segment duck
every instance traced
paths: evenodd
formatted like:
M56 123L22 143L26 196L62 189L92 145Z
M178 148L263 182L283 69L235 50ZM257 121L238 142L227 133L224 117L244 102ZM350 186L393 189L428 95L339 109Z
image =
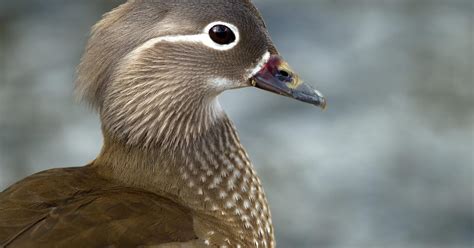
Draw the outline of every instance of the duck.
M93 28L83 56L77 70L76 91L78 96L100 115L103 138L103 147L96 159L85 166L53 169L34 174L14 184L0 194L0 247L275 247L276 243L270 209L261 181L240 141L235 127L219 103L218 98L223 91L250 87L257 88L325 108L326 100L323 95L301 79L281 56L272 41L263 18L250 0L177 1L157 0L151 1L129 0L106 14Z

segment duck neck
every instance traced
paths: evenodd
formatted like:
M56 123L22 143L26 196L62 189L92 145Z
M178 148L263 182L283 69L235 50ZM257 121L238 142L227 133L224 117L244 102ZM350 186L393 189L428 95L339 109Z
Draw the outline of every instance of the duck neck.
M213 225L219 224L231 226L235 230L236 226L241 239L248 240L244 243L257 244L272 247L273 239L273 230L270 213L264 191L246 152L240 142L234 126L224 113L218 120L213 122L211 127L190 142L183 142L178 146L161 146L159 141L155 147L145 148L131 145L113 136L104 129L104 146L100 155L93 164L101 175L117 180L129 186L142 188L167 197L192 209L195 213L213 217L216 221Z

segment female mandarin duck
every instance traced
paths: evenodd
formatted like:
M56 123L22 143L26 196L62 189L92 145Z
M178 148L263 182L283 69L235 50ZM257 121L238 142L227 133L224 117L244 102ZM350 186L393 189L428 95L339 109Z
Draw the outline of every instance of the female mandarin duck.
M5 247L270 247L275 247L274 231L266 198L259 179L237 135L233 125L219 105L217 98L220 93L226 90L252 86L324 107L325 101L321 94L302 82L278 54L269 36L264 23L256 8L248 0L178 1L156 0L129 1L106 15L94 28L84 56L78 70L77 90L80 96L96 108L101 117L104 140L103 148L97 159L85 167L49 170L31 176L15 184L0 194L0 246Z

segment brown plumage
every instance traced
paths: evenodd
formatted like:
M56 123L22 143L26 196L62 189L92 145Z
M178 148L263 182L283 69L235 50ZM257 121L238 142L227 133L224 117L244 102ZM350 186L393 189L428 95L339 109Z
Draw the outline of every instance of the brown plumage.
M115 245L119 247L135 247L141 245L152 245L182 240L191 240L196 238L192 226L192 218L189 210L159 195L135 188L125 186L98 176L93 168L89 166L83 168L59 169L42 172L30 177L2 193L0 205L1 216L0 221L0 235L3 247L105 247L109 245ZM163 222L162 216L166 216L167 221Z
M223 90L253 86L324 107L326 103L320 94L301 82L299 78L277 54L258 12L250 2L242 0L188 1L136 1L128 2L109 13L95 27L78 71L77 89L79 96L97 109L101 118L105 144L97 159L85 167L45 171L22 180L0 194L0 245L7 247L226 247L275 247L274 231L269 208L261 183L237 135L232 123L220 107L217 97Z

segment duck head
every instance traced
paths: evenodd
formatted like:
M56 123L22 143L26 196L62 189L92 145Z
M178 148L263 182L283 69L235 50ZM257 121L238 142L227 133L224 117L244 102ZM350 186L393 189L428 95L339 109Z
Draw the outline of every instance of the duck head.
M109 13L94 27L84 56L78 69L77 90L80 97L88 102L99 111L105 131L132 144L151 146L155 144L179 144L188 143L210 128L217 121L225 116L218 103L217 96L225 90L247 87L255 87L325 108L326 104L324 97L301 79L279 55L269 36L267 29L258 11L250 1L242 0L217 0L209 1L189 0L185 1L147 0L129 1Z

